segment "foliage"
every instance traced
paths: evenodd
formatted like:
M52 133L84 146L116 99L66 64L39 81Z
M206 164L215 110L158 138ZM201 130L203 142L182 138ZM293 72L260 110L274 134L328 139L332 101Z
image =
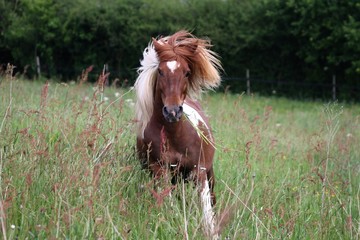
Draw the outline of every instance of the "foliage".
M44 63L44 68L51 72L51 69L54 68L54 54L57 44L59 43L57 37L59 36L58 32L61 25L56 12L58 8L56 3L54 1L42 0L25 0L23 1L15 2L14 7L15 8L13 13L9 15L9 25L7 29L4 29L4 37L9 48L16 63L23 67L29 64L31 65L32 69L35 69L35 61L36 55L40 57Z
M43 75L47 77L59 77L65 80L74 79L88 66L93 65L95 73L101 73L104 64L108 64L112 79L118 78L134 81L139 59L144 48L152 37L170 34L180 29L188 29L198 36L211 38L215 50L221 55L225 71L223 75L233 77L244 77L246 69L250 69L253 76L288 82L299 82L322 83L331 82L332 75L336 75L338 83L357 86L360 73L359 50L360 28L360 5L359 1L323 0L257 0L253 1L247 0L205 0L201 1L191 0L107 0L103 1L67 0L62 1L46 0L29 0L7 1L3 0L0 4L1 19L0 28L0 63L5 64L12 62L21 72L25 66L30 65L28 76L35 76L35 57L40 56ZM96 74L90 77L96 81ZM350 94L356 94L349 89Z

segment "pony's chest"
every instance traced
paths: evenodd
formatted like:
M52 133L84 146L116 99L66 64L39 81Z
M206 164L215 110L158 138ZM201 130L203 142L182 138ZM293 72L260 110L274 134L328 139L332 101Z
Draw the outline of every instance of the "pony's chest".
M188 138L177 138L173 139L164 137L166 138L160 138L159 146L158 146L160 151L159 151L161 155L170 155L175 157L173 158L188 158L190 159L198 156L198 154L200 151L199 141L194 141L194 139Z
M159 162L159 161L163 164L170 166L180 165L184 167L189 166L197 162L201 153L201 148L199 138L194 130L194 134L184 134L174 135L166 133L163 128L159 129L153 128L145 132L145 137L144 141L150 148L150 155L153 161Z

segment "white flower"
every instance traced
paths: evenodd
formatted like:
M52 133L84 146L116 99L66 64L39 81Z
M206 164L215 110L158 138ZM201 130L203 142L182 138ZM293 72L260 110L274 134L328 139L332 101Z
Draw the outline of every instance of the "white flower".
M108 101L110 99L108 97L104 97L104 101Z
M276 125L274 125L278 128L282 126L281 125L280 123L276 123Z
M84 96L84 101L88 101L89 99L89 97L87 95L85 98Z
M350 133L347 133L346 137L349 138L353 137L354 136Z
M11 226L11 229L15 229L15 225L13 223Z
M134 106L135 104L132 99L126 99L125 102L130 106Z
M120 95L120 93L119 92L115 92L115 97L119 97Z

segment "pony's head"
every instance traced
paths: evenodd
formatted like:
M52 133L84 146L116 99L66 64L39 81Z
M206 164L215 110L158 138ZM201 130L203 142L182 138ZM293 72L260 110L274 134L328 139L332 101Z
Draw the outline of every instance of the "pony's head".
M219 69L221 69L221 65L215 53L209 50L210 44L208 40L200 39L185 31L180 31L170 36L152 40L148 47L144 52L144 58L141 62L141 66L138 71L139 75L135 84L135 88L137 93L137 104L136 108L137 114L137 119L141 121L141 125L140 129L142 133L153 112L155 95L159 94L162 104L162 112L166 121L171 122L175 122L179 121L182 115L183 108L182 106L186 97L196 97L204 89L211 89L217 87L220 83Z
M182 105L188 93L188 89L191 83L191 64L190 59L195 53L197 46L194 41L190 42L186 45L180 46L178 41L182 39L174 38L178 35L173 35L171 37L159 40L153 39L153 44L159 58L159 62L156 85L155 86L156 92L160 97L163 105L162 110L163 115L166 121L171 122L178 122L182 116L183 109Z

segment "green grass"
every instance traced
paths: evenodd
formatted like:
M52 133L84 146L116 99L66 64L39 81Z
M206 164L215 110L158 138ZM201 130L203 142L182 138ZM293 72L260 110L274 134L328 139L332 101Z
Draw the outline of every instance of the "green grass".
M135 154L135 140L133 114L133 92L128 89L107 88L103 91L89 84L66 84L50 82L48 86L44 83L21 80L3 76L0 80L0 163L1 177L0 202L1 238L8 239L183 239L206 239L201 224L201 215L196 191L192 184L178 185L171 197L163 197L163 204L158 204L152 193L153 183L147 171L142 170ZM221 238L236 239L359 239L360 230L359 213L360 106L356 104L324 104L320 102L304 102L278 98L211 93L203 96L202 103L209 116L215 134L217 150L215 164L217 204L215 210L220 221Z

